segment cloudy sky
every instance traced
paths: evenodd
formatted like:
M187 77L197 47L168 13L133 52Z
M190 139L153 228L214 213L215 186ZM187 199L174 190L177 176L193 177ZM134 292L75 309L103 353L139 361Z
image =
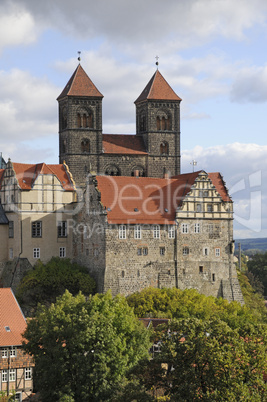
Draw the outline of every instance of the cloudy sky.
M32 163L43 162L58 163L58 112L56 99L67 82L77 65L77 52L81 51L81 64L104 97L103 104L103 133L135 133L135 108L133 103L155 72L155 56L159 55L159 70L175 91L183 99L181 108L182 150L182 172L192 171L192 161L197 160L196 170L221 171L234 201L235 209L235 238L254 237L267 237L267 146L266 142L267 118L267 0L94 0L48 0L44 1L28 0L0 0L0 150L6 160L10 157L13 161Z

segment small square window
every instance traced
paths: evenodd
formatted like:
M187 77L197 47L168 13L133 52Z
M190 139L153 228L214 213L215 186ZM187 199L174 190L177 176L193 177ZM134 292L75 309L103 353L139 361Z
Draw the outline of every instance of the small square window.
M165 255L165 247L160 247L160 254L161 256Z
M60 247L59 250L59 257L61 258L65 258L66 256L66 248L64 247Z
M33 248L33 258L40 258L40 248Z

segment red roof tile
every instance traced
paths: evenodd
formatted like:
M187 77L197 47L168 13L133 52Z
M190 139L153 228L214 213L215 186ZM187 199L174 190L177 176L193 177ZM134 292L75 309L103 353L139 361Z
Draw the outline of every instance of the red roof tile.
M47 174L56 176L60 182L64 190L69 191L74 191L74 185L69 177L63 164L53 165L47 165L44 163L34 164L12 163L16 176L19 185L22 190L30 190L34 184L35 181L39 174Z
M157 70L143 91L140 95L136 100L135 103L138 103L142 101L147 99L154 100L176 100L180 101L182 100L173 90L158 70Z
M66 96L78 96L95 97L99 97L103 98L103 96L96 87L90 79L80 64L79 64L65 87L57 99L58 100Z
M103 142L102 142L104 153L111 154L147 154L143 140L142 136L132 135L121 135L107 134L103 134Z
M194 172L192 173L184 174L168 179L164 179L144 177L101 176L96 176L98 185L97 186L101 194L101 201L107 212L107 217L110 224L175 224L176 209L182 204L185 197L190 190L200 172ZM231 201L225 188L219 173L211 173L209 175L219 193L224 201Z
M11 288L0 288L0 347L13 346L18 346L22 344L22 338L21 334L25 331L26 327L26 320L12 291ZM6 328L4 327L9 327L10 331Z

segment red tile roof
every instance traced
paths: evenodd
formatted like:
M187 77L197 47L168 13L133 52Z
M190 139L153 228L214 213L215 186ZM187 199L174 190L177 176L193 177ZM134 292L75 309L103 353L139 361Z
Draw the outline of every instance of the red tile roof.
M103 98L103 96L96 87L90 79L80 64L79 64L65 87L57 99L58 100L66 96L74 96L99 97Z
M39 174L47 174L56 176L60 182L64 190L69 191L74 191L74 184L69 177L63 164L53 165L47 165L44 163L34 164L12 163L19 185L22 190L30 190L32 187Z
M136 100L135 103L138 103L142 101L147 99L154 100L176 100L180 101L182 100L173 90L158 70L157 70L143 91L140 95Z
M232 201L229 195L224 182L220 173L219 172L216 172L212 173L208 173L208 175L211 180L213 184L216 188L217 192L221 195L223 201L226 202L230 202Z
M143 140L142 136L132 135L121 135L107 134L103 134L102 141L104 153L111 154L147 154Z
M12 291L11 288L0 288L0 347L13 346L18 346L22 344L22 338L21 334L25 331L26 327L26 320ZM5 327L9 327L10 331L8 331Z
M183 174L169 179L164 179L144 177L106 176L96 176L97 182L97 186L101 194L101 201L107 212L107 217L110 224L175 224L176 209L182 204L185 197L190 190L200 172L192 172L194 173ZM232 201L228 195L226 188L222 186L222 180L219 173L213 173L209 174L214 180L214 185L224 201Z

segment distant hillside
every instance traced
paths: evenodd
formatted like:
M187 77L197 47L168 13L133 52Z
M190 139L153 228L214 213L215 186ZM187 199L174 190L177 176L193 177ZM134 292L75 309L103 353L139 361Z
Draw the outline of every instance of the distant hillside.
M249 238L247 239L235 239L235 246L236 252L238 249L238 245L240 242L242 252L245 252L245 254L252 254L252 250L254 254L256 251L263 252L267 252L267 238Z

